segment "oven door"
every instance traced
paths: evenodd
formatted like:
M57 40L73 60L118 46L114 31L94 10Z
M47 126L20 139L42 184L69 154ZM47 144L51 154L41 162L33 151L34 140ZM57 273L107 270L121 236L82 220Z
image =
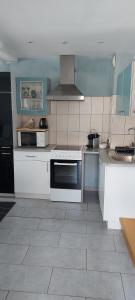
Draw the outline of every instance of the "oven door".
M78 160L58 160L60 159L54 160L52 158L51 163L51 188L68 189L81 189L81 177L82 161Z

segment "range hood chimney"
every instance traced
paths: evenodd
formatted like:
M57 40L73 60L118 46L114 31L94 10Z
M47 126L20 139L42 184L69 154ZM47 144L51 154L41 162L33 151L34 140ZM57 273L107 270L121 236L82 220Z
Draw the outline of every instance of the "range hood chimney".
M75 69L74 62L75 58L74 55L61 55L60 58L60 84L53 89L47 96L46 98L49 100L59 100L63 101L68 100L73 100L77 101L84 100L84 97L78 88L76 87L74 83L75 81Z

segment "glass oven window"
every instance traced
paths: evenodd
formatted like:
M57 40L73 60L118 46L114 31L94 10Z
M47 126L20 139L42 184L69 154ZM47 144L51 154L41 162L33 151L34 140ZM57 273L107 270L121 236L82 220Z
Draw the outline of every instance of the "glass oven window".
M54 163L55 168L54 179L56 183L62 183L73 184L77 184L77 163L56 163L58 162Z
M51 187L59 188L76 189L80 188L81 184L81 161L65 160L51 160Z

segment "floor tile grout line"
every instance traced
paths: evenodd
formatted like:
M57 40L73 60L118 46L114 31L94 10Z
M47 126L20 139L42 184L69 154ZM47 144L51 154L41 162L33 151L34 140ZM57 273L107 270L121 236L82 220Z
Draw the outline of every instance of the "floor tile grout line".
M125 293L124 284L123 283L122 274L120 273L121 280L123 292L125 300L127 299Z
M48 294L50 286L53 273L54 268L52 266L52 269L49 282L47 290L47 294Z
M28 246L28 248L22 260L21 265L24 265L24 261L28 253L28 251L29 251L31 246Z
M9 296L10 290L8 290L7 293L5 300L7 300L8 296Z
M48 269L53 269L53 271L59 269L57 270L61 269L59 270L65 270L69 271L70 270L78 272L93 273L91 272L111 274L116 274L120 275L121 273L118 271L112 271L114 272L108 271L99 270L91 269L92 270L88 269L86 270L85 268L77 269L69 267L53 266L54 267L50 266L46 266L30 265L12 264L6 263L4 263L0 264L0 265L11 266L16 266L27 267L27 266L35 268L39 267L38 268L46 269L50 268ZM135 274L131 273L127 273L125 272L121 274L129 275L134 277L135 275ZM1 288L0 290L2 290ZM3 291L5 291L4 289Z

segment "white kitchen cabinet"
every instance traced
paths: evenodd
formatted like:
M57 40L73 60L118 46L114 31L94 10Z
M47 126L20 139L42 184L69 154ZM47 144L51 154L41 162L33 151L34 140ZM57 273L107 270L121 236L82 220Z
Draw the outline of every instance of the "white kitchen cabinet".
M15 185L15 192L16 196L27 197L41 198L46 199L44 198L49 198L50 190L50 154L49 152L23 151L14 151L14 163Z
M105 164L100 161L99 172L99 196L100 204L103 220L107 222L108 228L113 229L120 229L121 227L119 220L119 218L124 217L131 218L135 218L135 164L129 165L131 164Z

